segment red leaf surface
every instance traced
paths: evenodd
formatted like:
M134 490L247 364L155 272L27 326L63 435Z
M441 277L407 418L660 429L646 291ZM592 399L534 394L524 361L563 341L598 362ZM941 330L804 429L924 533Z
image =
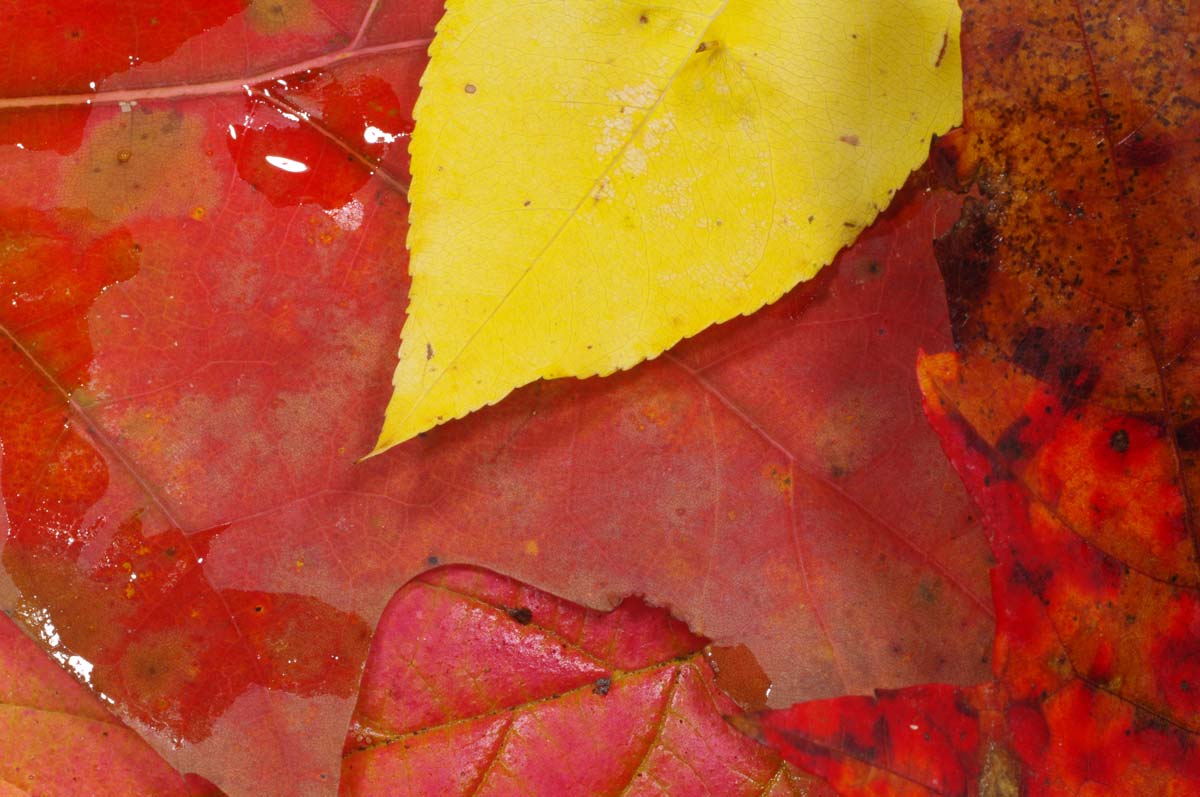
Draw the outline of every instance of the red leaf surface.
M799 772L728 725L722 717L737 708L715 685L702 651L706 642L664 612L631 597L607 614L583 608L487 571L455 566L423 575L400 591L381 618L344 754L341 787L342 795L566 795L760 795L772 797L832 795L825 784Z
M763 716L760 732L797 763L823 774L845 794L1200 795L1200 564L1196 523L1197 340L1200 279L1195 242L1200 154L1200 68L1190 54L1198 45L1194 10L1167 3L968 3L964 23L967 111L961 170L975 176L980 198L968 199L960 223L939 245L959 354L929 357L920 368L928 415L984 516L996 561L992 579L997 618L994 684L967 691L923 686L880 695L877 703L851 698ZM909 746L896 716L941 717L939 729L962 729Z
M772 712L741 724L798 766L823 778L841 795L888 795L892 797L929 797L933 795L999 794L980 789L982 726L993 695L987 687L962 689L943 685L924 685L896 691L881 691L874 697L846 697L800 704L790 709Z
M878 225L828 273L761 314L714 329L655 362L606 380L548 382L364 464L388 395L406 290L404 138L437 4L260 0L237 6L150 3L80 28L91 45L10 75L4 92L0 198L0 384L0 480L6 536L0 597L36 633L52 620L45 647L90 663L92 682L183 771L199 771L235 795L328 793L373 623L398 586L437 562L478 562L591 606L611 606L630 593L670 607L708 638L747 645L771 677L776 702L927 681L973 683L985 678L992 620L986 595L985 546L969 502L922 418L912 369L918 349L946 349L950 334L929 241L954 219L958 199L926 191ZM36 1L3 30L28 49L56 49L66 22L43 26ZM53 3L62 20L92 20L91 3Z
M183 779L132 730L119 722L97 698L46 655L6 617L0 617L0 794L13 797L24 795L118 797L149 794L158 797L219 797L220 792L193 775ZM82 661L66 659L61 664L78 669Z
M1009 363L945 354L924 359L920 370L929 416L966 484L982 508L997 564L991 575L997 614L994 684L970 689L933 685L880 693L876 699L852 697L806 704L764 715L748 725L795 764L822 776L843 795L1078 795L1200 795L1200 601L1191 565L1192 543L1186 532L1186 508L1171 440L1160 423L1065 394Z

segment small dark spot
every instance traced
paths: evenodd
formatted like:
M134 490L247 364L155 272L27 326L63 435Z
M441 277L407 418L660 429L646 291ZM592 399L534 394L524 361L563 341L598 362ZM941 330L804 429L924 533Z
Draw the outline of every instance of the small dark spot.
M1178 446L1181 450L1192 452L1200 450L1200 418L1196 418L1179 427L1175 431L1175 435Z
M698 53L706 52L706 51L719 49L720 45L720 41L716 40L711 40L713 41L702 42L698 45L695 52Z
M1022 42L1024 30L1020 28L1011 28L993 31L989 36L988 49L992 50L998 60L1002 60L1016 52Z
M850 221L846 221L842 223L844 227L852 229L856 228L858 225L854 222Z
M470 94L475 94L478 88L473 84L467 83L464 88L465 93Z
M1130 440L1128 432L1124 429L1118 429L1110 435L1109 443L1110 447L1118 453L1124 454L1129 450L1130 444Z
M944 31L943 34L941 46L938 54L935 60L935 68L939 67L941 64L948 48L948 31Z
M1086 346L1092 330L1085 326L1074 326L1053 330L1037 325L1027 330L1015 344L1011 359L1014 364L1041 381L1049 383L1059 388L1068 407L1088 398L1099 380L1099 370L1086 361Z
M612 680L608 677L600 677L594 682L593 693L603 697L608 694L612 686Z
M264 607L261 605L256 605L254 608L255 613L260 613L263 611Z
M845 468L841 465L833 465L830 470L831 477L836 479L845 476L847 472Z
M807 219L809 223L813 223L815 219L815 215L809 215Z
M434 352L431 344L427 342L425 352L427 361L432 359L434 356Z
M135 242L132 246L132 253L139 254L143 251L141 245Z
M639 17L639 23L644 25L649 23L649 19L646 13L642 13Z
M853 134L846 135L839 136L839 141L850 145L856 147L860 145L860 140L858 136Z
M82 37L82 32L78 29L71 29L67 34L70 39L77 40Z
M531 200L525 200L523 204L524 207L528 207L532 204Z
M996 450L1006 461L1011 462L1022 459L1027 455L1022 439L1022 434L1030 423L1030 417L1022 415L1009 425L996 442Z
M177 553L177 549L173 546L167 548L164 552L166 556L170 557L174 557Z
M521 625L527 625L531 623L533 618L531 610L526 607L513 607L505 610L511 619Z
M118 151L116 158L118 162L123 164L128 162L131 158L131 152L126 149L122 149Z

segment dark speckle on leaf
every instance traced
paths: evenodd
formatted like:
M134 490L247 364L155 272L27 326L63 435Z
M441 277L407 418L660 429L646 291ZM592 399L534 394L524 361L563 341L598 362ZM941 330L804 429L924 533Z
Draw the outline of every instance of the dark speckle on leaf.
M1128 451L1130 446L1130 440L1128 432L1124 429L1119 429L1111 434L1109 441L1110 448L1115 451L1122 454Z
M595 680L592 692L600 696L606 696L610 691L612 684L611 678L607 677L602 677Z
M532 622L533 617L530 609L526 607L513 607L506 609L506 612L512 620L521 625L527 625Z

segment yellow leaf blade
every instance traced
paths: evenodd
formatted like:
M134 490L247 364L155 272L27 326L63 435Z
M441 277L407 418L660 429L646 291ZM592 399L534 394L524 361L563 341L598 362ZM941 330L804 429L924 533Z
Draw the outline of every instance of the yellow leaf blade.
M868 225L927 154L930 138L960 122L959 12L953 0L692 0L669 9L585 0L519 4L506 0L449 0L422 83L412 144L411 296L392 396L376 452L490 403L539 378L602 376L652 357L714 323L752 312L813 275Z

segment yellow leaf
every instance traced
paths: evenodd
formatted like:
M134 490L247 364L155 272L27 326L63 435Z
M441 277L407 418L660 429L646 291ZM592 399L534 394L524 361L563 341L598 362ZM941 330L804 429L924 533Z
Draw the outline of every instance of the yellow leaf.
M961 120L959 13L955 0L682 0L669 6L593 0L518 3L511 0L448 0L422 83L412 144L411 297L394 384L377 452L497 400L536 378L605 375L647 359L716 322L752 312L816 273L867 226L926 155L932 134L945 132Z

